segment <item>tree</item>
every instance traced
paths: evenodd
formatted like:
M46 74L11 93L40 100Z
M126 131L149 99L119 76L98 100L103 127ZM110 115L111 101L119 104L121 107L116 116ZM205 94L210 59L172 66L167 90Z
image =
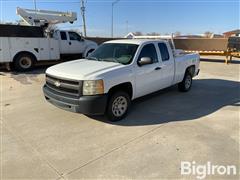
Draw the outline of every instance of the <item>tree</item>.
M144 34L142 32L138 31L134 32L134 35L137 36L142 36Z
M11 25L16 25L16 23L11 22L7 22L1 21L0 24Z
M176 31L175 34L175 36L181 36L181 32L180 31Z
M152 33L147 33L148 36L159 36L161 34L154 32L150 32Z
M26 21L25 23L24 20L20 19L21 20L16 20L16 24L19 25L26 25Z
M57 25L53 24L50 24L47 29L49 31L54 31L58 30L58 29Z
M206 38L210 38L211 37L213 33L209 31L206 31L204 34L204 35Z

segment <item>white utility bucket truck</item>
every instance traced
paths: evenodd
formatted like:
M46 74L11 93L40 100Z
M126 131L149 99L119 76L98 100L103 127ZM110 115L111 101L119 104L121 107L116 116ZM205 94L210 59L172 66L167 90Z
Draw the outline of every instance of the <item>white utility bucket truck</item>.
M97 44L95 42L87 40L77 33L72 31L55 30L50 32L48 30L51 25L62 23L72 23L77 20L77 14L73 12L60 12L56 11L36 10L17 8L17 14L23 19L27 26L13 25L6 25L4 24L0 25L0 63L10 64L10 68L11 67L19 71L25 71L31 69L37 61L51 60L74 59L78 59L82 57L88 57L86 56L97 48Z

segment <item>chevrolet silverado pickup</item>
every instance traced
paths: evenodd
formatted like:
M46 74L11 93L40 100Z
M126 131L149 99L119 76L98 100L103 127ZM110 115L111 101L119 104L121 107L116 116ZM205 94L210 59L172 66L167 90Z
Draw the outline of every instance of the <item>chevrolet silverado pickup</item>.
M85 59L82 59L59 64L51 67L46 70L46 83L43 88L43 90L46 100L58 107L69 111L76 112L88 115L106 115L110 121L116 121L120 120L126 116L132 100L137 98L176 84L178 84L179 91L186 92L190 90L192 83L192 78L199 74L199 54L187 54L180 50L175 50L168 41L162 40L146 40L134 39L128 40L116 40L105 42Z

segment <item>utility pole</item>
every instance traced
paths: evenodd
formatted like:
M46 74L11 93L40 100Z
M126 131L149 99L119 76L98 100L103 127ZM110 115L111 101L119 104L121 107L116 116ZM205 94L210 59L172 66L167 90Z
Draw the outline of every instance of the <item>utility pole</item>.
M86 29L85 13L85 1L83 0L81 0L81 12L83 24L83 29L84 37L86 37L87 36Z
M36 0L33 0L34 4L35 12L35 17L37 13L37 9ZM33 24L31 25L37 25L35 24L37 23Z
M37 11L36 0L34 0L34 1L35 13Z
M113 38L114 24L113 26L114 20L114 11L113 13L114 9L114 5L118 3L120 0L114 0L116 1L112 2L112 21L111 34L112 39Z

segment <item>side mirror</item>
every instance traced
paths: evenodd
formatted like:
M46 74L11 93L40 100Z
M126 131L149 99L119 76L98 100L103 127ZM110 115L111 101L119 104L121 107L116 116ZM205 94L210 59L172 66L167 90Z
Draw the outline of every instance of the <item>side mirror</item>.
M138 61L138 65L141 66L149 64L152 64L153 62L153 60L149 57L143 57L139 60L141 61Z

